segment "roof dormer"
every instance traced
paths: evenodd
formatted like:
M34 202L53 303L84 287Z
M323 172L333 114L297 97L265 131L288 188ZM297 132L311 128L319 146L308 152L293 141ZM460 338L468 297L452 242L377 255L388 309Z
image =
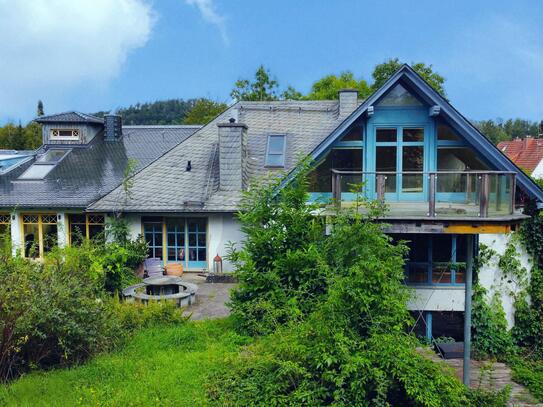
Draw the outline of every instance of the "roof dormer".
M34 120L42 125L42 132L43 144L48 145L63 144L61 145L71 144L88 144L104 127L104 123L103 119L90 115L78 112L67 112L63 113L39 117Z

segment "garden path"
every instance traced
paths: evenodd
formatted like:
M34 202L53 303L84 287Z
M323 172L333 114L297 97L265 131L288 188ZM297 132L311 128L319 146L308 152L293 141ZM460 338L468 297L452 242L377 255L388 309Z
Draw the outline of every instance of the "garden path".
M198 286L197 299L195 303L184 312L188 315L191 315L191 319L196 320L219 318L228 316L230 312L226 304L229 298L230 290L235 287L235 284L227 283L206 283L205 278L196 273L185 273L182 278L185 281L199 285Z

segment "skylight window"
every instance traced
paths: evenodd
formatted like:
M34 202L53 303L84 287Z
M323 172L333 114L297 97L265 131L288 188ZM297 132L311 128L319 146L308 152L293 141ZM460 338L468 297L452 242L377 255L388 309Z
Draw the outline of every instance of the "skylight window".
M19 180L41 180L45 178L49 172L51 172L55 166L55 164L34 164L28 168L24 173L19 176Z
M285 159L285 139L286 139L285 135L269 135L268 138L266 160L265 165L269 167L284 167Z
M37 156L36 162L45 163L57 163L67 154L67 150L57 149L49 149L43 154Z

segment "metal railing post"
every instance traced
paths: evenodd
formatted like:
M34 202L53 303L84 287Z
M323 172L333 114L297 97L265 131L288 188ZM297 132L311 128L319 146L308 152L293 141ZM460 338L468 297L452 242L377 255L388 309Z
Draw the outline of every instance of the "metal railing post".
M436 204L435 200L436 196L436 173L430 173L429 178L429 207L428 216L431 217L435 217L436 213Z
M480 207L479 214L480 217L485 218L488 216L489 188L488 174L482 174L478 177L480 181L480 196L479 203Z

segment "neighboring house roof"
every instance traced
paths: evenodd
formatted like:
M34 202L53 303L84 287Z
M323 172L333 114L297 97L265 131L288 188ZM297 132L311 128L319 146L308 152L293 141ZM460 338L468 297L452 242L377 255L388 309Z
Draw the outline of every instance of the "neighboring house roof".
M37 117L34 121L41 123L81 123L100 124L104 123L103 119L98 117L83 113L72 111L52 115L42 116Z
M218 123L226 122L233 117L237 117L237 122L247 124L247 175L251 178L262 176L270 172L293 169L301 156L309 154L341 121L338 117L338 101L278 101L274 102L239 102L235 104L189 138L135 176L131 190L131 199L124 200L123 188L118 188L91 206L90 211L106 211L118 209L129 212L172 212L237 211L242 195L237 192L219 190L218 155ZM285 168L280 170L265 167L265 158L267 139L269 134L286 134L286 147ZM192 167L191 171L186 171L186 164L190 159Z
M518 138L510 141L503 141L498 144L498 148L512 161L519 167L527 171L531 174L536 168L543 158L543 139L538 139L527 136L523 139Z
M129 158L136 160L136 172L141 170L194 133L201 126L123 126L123 137L119 141L107 142L103 140L103 133L99 133L91 143L85 146L62 146L72 149L42 181L18 181L17 179L34 161L27 162L0 177L0 207L39 208L84 208L121 184ZM49 146L49 148L58 148L58 146Z

